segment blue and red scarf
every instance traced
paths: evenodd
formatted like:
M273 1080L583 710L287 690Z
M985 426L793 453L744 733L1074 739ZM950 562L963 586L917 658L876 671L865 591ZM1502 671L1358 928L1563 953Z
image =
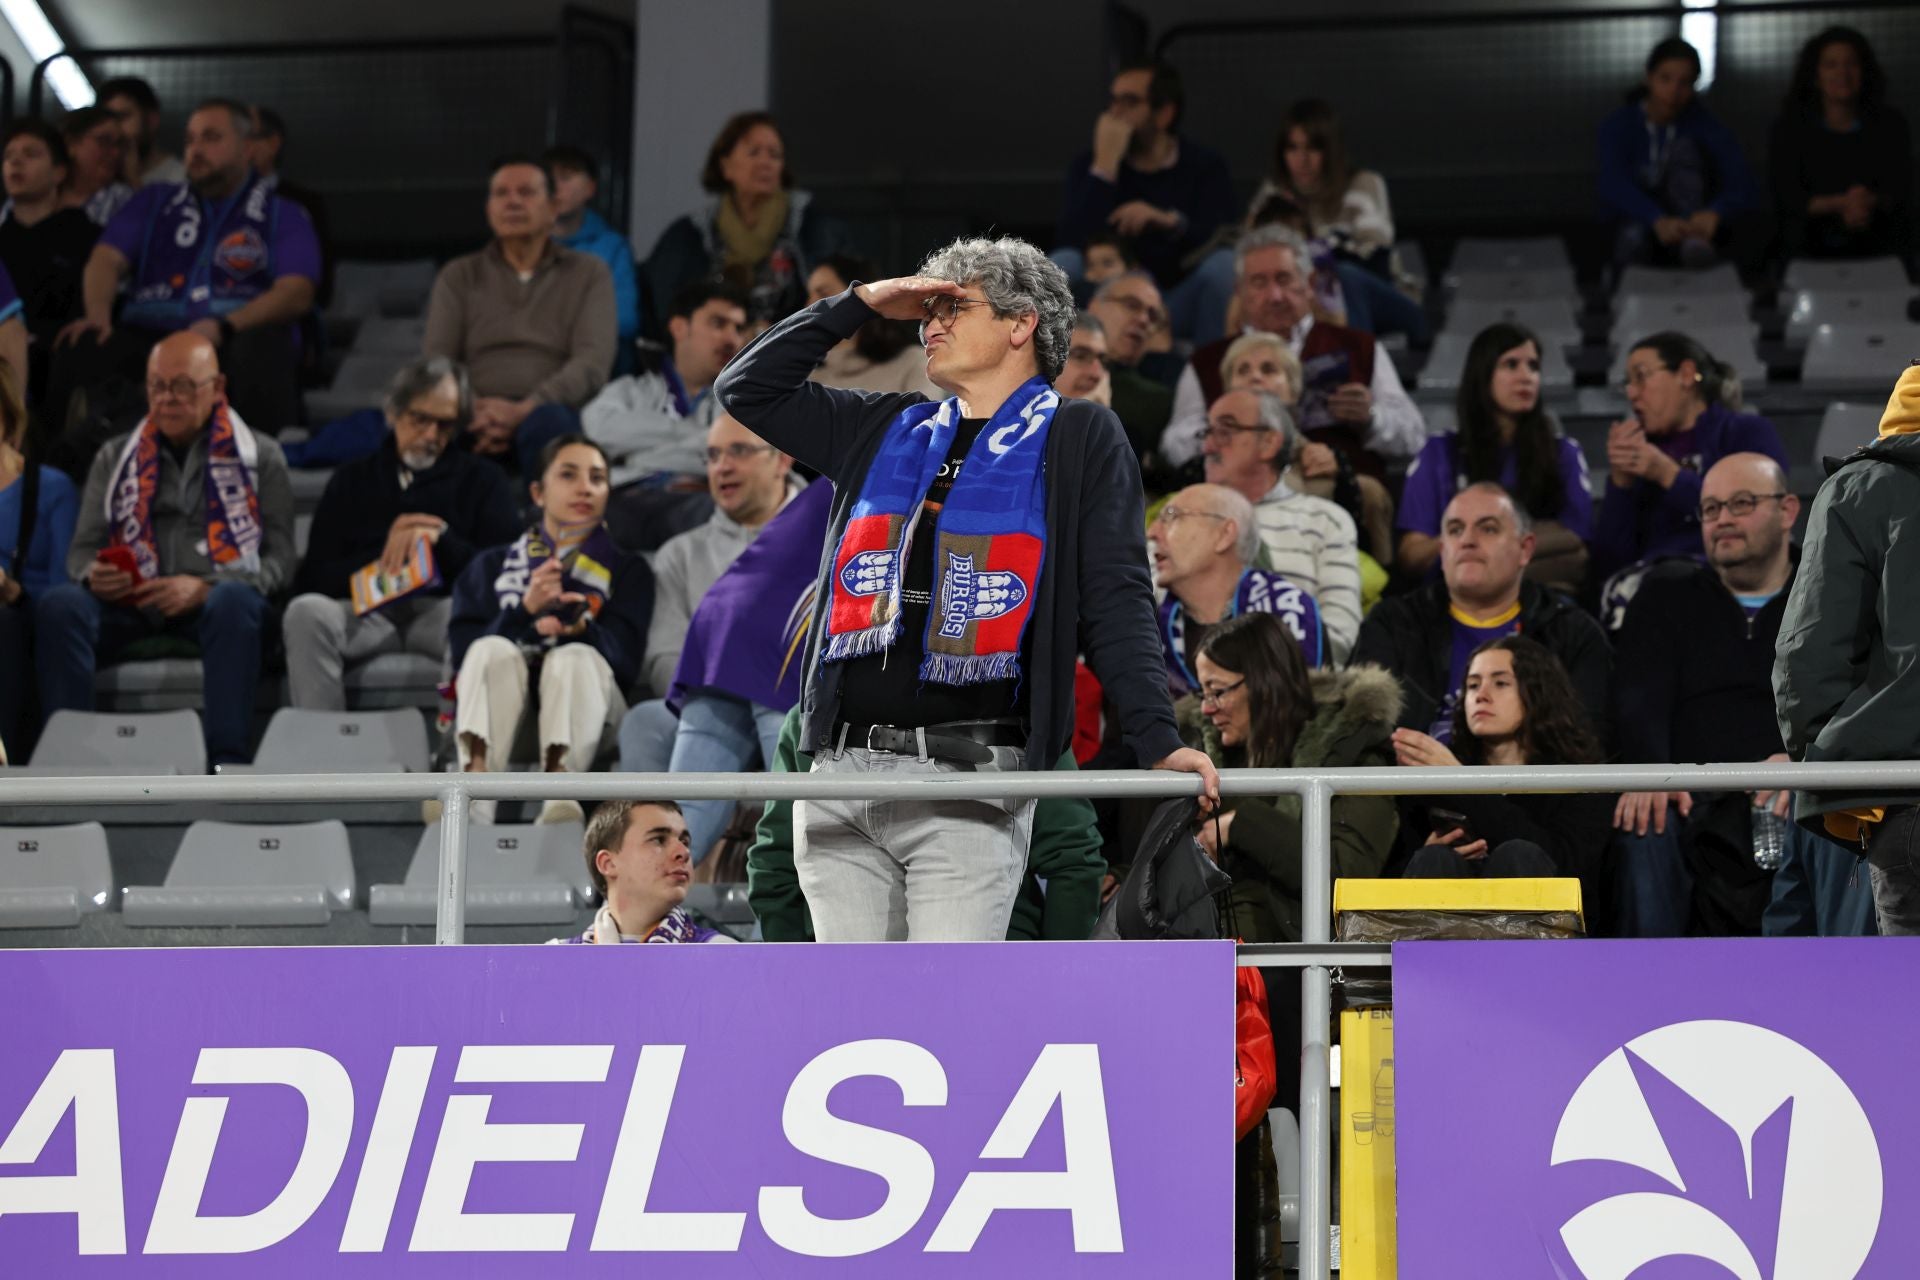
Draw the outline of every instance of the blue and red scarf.
M257 487L258 448L252 431L223 399L216 401L206 427L206 459L203 468L207 554L217 570L259 571L263 531ZM152 508L159 481L162 436L150 419L143 419L120 452L105 499L111 544L129 547L144 581L161 575L152 520Z
M1035 377L1016 390L986 424L972 446L938 519L931 604L919 675L925 681L959 686L1018 677L1021 639L1032 614L1046 543L1044 460L1049 426L1061 400L1045 381ZM824 661L839 661L881 652L899 638L903 568L923 502L949 451L962 416L957 398L910 405L889 425L834 554Z

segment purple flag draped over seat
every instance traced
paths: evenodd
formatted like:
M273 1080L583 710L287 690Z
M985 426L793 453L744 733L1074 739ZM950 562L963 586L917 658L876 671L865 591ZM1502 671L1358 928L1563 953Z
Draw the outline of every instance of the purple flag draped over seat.
M761 533L709 589L696 608L667 697L668 706L677 714L688 694L711 689L782 711L798 702L806 639L812 618L816 579L833 495L831 482L814 480L762 529Z

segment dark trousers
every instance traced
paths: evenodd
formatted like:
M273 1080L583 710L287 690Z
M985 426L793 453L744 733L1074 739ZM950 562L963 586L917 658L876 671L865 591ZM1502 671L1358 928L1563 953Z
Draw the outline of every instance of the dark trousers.
M1866 851L1871 873L1875 910L1881 934L1889 936L1920 936L1920 806L1890 810L1872 833Z
M53 589L38 600L35 613L37 665L42 703L47 716L60 709L90 710L94 709L94 675L99 664L110 664L130 643L153 636L174 635L197 641L203 662L204 732L210 763L245 763L250 757L250 738L256 693L270 618L267 599L250 584L228 581L216 583L199 611L172 619L101 601L82 585L69 584Z
M34 715L34 683L28 673L32 671L32 606L24 601L15 607L0 606L0 744L4 745L7 760L14 765L27 764L37 735L37 721Z
M1411 858L1404 873L1405 878L1493 878L1554 877L1560 874L1549 855L1532 841L1513 839L1492 847L1484 859L1464 858L1447 845L1430 844L1420 849Z
M100 442L138 419L145 410L145 365L152 349L168 332L134 326L117 326L104 343L89 335L52 353L42 414L52 443L54 464L82 478ZM271 436L301 420L293 327L284 325L255 327L235 334L217 350L220 368L227 381L227 400L248 425ZM85 416L70 422L74 394L85 393Z

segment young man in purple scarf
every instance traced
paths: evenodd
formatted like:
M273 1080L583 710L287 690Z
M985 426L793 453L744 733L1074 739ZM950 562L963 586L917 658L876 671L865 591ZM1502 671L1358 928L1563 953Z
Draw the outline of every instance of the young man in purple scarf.
M1141 483L1133 450L1112 410L1084 401L1063 401L1050 385L1063 369L1075 311L1065 274L1028 243L970 238L935 252L916 276L853 286L778 323L736 358L715 384L722 407L762 437L837 485L808 648L801 743L817 772L901 776L1043 767L1059 757L1071 736L1074 659L1081 650L1117 705L1128 744L1141 766L1200 773L1207 796L1217 798L1217 778L1207 757L1181 746L1168 698L1147 568ZM803 801L795 805L795 868L821 941L1003 939L1027 860L1034 801ZM875 315L922 321L929 379L950 397L936 403L915 392L868 396L807 381L824 354Z

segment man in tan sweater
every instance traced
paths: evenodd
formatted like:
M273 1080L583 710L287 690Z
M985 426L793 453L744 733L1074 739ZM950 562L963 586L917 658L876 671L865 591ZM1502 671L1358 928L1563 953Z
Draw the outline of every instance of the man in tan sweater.
M495 239L481 250L449 262L438 275L429 305L423 354L461 360L470 368L474 392L473 417L468 429L476 453L517 457L523 474L532 474L540 449L555 436L580 430L578 411L605 382L615 357L617 325L614 286L605 264L596 257L566 249L553 240L555 213L551 175L535 161L512 159L496 165L490 180L486 214Z

